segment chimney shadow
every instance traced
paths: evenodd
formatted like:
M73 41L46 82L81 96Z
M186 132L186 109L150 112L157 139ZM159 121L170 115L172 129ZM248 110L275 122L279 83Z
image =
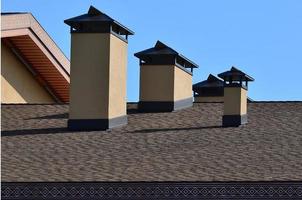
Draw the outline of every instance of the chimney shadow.
M54 128L36 129L31 129L15 130L11 130L1 131L1 137L19 136L20 135L37 135L48 134L65 133L70 132L67 128L63 128L64 127L60 128Z
M51 115L47 115L39 117L29 118L26 120L37 119L68 119L69 115L67 112L65 113Z
M193 127L176 128L165 128L159 129L161 128L157 129L143 129L134 131L131 133L145 133L162 132L177 131L181 131L198 130L208 129L223 128L227 128L222 126L209 126Z

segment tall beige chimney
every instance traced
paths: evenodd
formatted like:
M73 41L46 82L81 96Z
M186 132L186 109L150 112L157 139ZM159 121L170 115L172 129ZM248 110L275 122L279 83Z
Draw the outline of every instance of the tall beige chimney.
M248 81L254 81L254 79L243 72L232 66L231 70L218 74L218 76L224 80L224 109L223 122L223 126L239 126L247 123L247 99Z
M137 53L134 55L140 59L140 94L138 106L138 110L145 112L168 112L192 106L192 78L193 68L197 68L197 65L174 50L161 42L157 41L156 45L152 48ZM187 68L191 68L190 72Z
M63 21L71 27L71 69L70 102L68 128L72 130L103 130L128 123L127 122L126 107L126 88L127 44L128 35L133 35L134 33L102 12L91 6L87 14L82 15Z

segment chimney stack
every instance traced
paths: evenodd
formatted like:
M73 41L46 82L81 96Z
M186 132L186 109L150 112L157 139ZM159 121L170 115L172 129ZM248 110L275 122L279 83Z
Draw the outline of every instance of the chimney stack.
M211 74L210 74L207 79L207 80L202 81L193 85L194 97L194 102L223 102L224 100L224 83L222 80Z
M91 6L87 14L68 19L63 22L70 26L71 38L71 72L70 99L68 128L72 130L105 130L113 127L122 125L127 123L126 106L126 81L127 49L127 43L128 35L133 35L134 33L110 17L95 8Z
M254 79L243 72L232 66L231 70L221 73L218 76L224 80L224 113L222 121L223 121L223 126L230 127L236 127L247 123L247 99L248 81L254 81Z
M199 66L158 40L154 47L134 54L139 59L140 67L140 94L138 106L138 110L145 112L168 112L192 106L192 78L193 68L197 68ZM190 72L187 68L191 68Z

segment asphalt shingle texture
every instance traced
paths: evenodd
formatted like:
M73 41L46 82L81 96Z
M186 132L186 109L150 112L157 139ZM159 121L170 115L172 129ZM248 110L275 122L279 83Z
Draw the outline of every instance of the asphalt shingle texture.
M234 128L221 128L221 119L223 111L223 103L196 103L190 108L170 113L137 113L136 104L128 104L128 125L105 131L71 132L66 129L68 116L68 105L2 105L2 135L1 139L2 151L2 181L243 181L302 180L302 102L272 102L268 103L248 103L248 124Z

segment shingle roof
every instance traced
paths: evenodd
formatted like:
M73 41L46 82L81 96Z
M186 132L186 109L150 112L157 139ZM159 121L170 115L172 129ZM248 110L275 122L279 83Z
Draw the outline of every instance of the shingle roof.
M248 124L235 128L221 128L221 119L223 112L223 103L196 103L190 108L170 113L137 113L136 104L128 104L128 125L107 131L71 132L66 129L68 114L68 105L2 105L2 181L163 181L239 181L302 180L302 102L260 102L248 104Z

